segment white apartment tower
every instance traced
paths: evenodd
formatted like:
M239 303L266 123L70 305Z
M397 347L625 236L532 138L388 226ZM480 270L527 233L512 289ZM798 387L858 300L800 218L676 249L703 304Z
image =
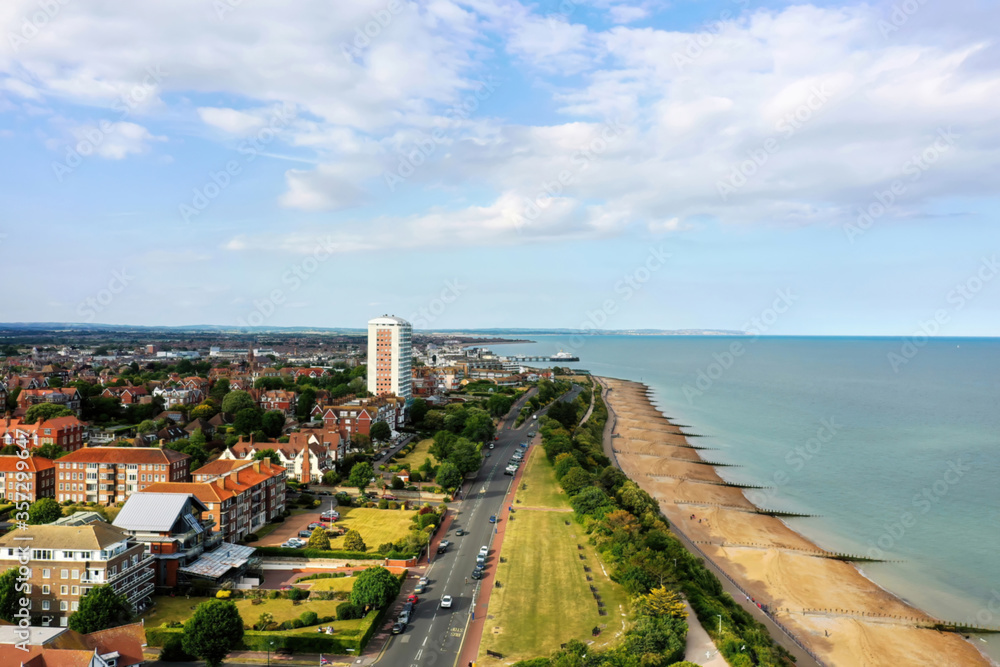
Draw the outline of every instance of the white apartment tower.
M410 323L400 318L386 315L368 321L368 342L367 387L369 392L377 396L392 394L410 401L412 397L412 328Z

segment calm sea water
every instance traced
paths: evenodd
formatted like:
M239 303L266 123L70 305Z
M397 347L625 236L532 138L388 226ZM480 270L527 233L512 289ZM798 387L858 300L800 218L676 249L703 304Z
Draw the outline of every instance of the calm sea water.
M700 444L714 448L705 458L742 465L719 472L731 480L773 486L750 497L761 506L820 515L788 523L825 548L904 561L861 566L867 577L939 618L1000 627L1000 339L935 339L919 347L903 349L904 339L870 338L615 336L583 337L541 336L532 344L496 346L501 354L547 354L563 350L577 352L582 361L573 365L598 374L644 382L653 388L661 411L701 436ZM1000 660L1000 637L993 635L979 646Z

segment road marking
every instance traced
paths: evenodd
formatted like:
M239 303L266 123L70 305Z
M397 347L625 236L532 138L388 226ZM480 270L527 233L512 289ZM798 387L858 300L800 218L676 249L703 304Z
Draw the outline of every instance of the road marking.
M425 637L423 642L421 646L425 646L427 642L427 637Z
M422 649L419 649L415 655L415 660L420 660L422 653Z

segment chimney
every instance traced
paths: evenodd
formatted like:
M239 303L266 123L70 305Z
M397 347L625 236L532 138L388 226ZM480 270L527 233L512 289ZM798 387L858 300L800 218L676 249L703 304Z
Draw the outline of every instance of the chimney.
M254 435L252 432L249 437L249 444L252 446L254 443Z
M261 461L258 459L253 462L253 468L256 473L260 473L261 469Z
M165 439L160 439L159 442L159 447L163 447L165 443Z
M223 477L219 477L216 481L217 485L220 489L225 489L225 478Z

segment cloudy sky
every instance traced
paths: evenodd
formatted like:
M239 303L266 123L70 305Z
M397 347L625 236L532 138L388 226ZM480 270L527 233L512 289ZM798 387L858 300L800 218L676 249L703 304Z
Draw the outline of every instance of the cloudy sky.
M778 307L767 334L913 334L937 319L942 335L1000 335L998 192L1000 181L1000 6L989 0L898 0L864 3L733 0L542 0L317 1L249 0L171 0L137 4L108 0L5 0L0 6L0 240L6 279L0 321L82 321L107 323L356 326L383 312L411 318L423 327L741 328Z

